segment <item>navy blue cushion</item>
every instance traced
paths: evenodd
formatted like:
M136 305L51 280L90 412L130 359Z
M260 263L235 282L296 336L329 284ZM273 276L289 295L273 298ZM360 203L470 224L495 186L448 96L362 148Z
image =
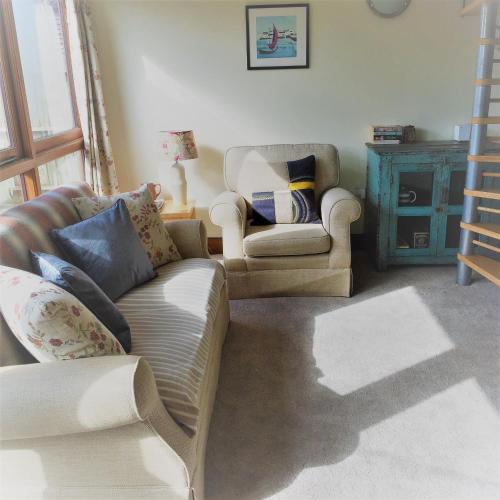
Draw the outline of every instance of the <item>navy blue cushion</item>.
M84 304L113 334L118 340L128 354L131 348L131 334L129 325L115 305L90 277L80 269L56 256L44 253L31 252L32 262L34 270L40 276L70 293Z
M132 288L151 279L156 276L151 263L132 224L128 210L123 199L119 199L111 208L107 209L88 219L61 229L53 229L50 234L55 243L67 260L85 272L106 294L113 302Z

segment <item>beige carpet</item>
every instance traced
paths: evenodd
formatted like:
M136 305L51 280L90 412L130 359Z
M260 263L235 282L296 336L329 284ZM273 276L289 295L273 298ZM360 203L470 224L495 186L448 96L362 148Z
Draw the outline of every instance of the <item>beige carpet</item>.
M284 499L469 499L500 498L500 431L499 418L500 290L482 279L465 288L456 286L454 267L398 268L379 274L362 264L356 270L357 293L353 298L284 298L232 301L232 322L223 353L220 382L209 439L206 466L206 487L208 500L277 498Z

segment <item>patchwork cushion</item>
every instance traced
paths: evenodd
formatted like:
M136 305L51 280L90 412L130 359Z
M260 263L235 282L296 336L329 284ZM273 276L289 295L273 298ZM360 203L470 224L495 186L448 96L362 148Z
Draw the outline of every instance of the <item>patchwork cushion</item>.
M315 174L315 157L311 155L300 160L286 162L289 174L289 190L283 190L259 192L252 193L252 200L253 218L251 224L256 225L301 223L322 223L316 211L316 207L314 190L315 186L314 178Z
M156 267L172 261L176 261L182 258L160 217L158 210L147 187L143 186L138 190L113 196L85 197L73 198L73 203L82 219L87 219L112 206L119 199L123 199L129 211L132 222L153 266Z
M121 345L109 330L77 299L66 291L34 274L5 266L0 266L0 289L9 291L0 295L0 310L12 332L23 345L38 361L46 362L106 355L126 354Z
M125 319L115 305L93 280L80 269L54 255L36 252L32 252L32 260L34 271L42 277L70 293L83 303L113 334L119 341L126 352L130 352L131 346L131 336L130 329Z
M213 341L213 329L219 303L220 294L225 281L224 268L215 260L195 258L176 262L158 268L158 277L150 282L127 293L116 304L130 325L133 339L132 354L145 357L152 367L160 396L165 406L174 419L191 435L197 431L202 386Z
M331 243L331 238L321 224L278 224L270 226L255 226L247 225L246 231L246 235L243 241L243 247L246 256L253 257L278 256L308 255L325 253L330 251Z
M153 278L155 274L154 270L130 220L130 216L124 201L120 199L111 207L88 219L64 228L52 230L50 234L58 247L70 262L85 272L104 292L113 301L130 289Z

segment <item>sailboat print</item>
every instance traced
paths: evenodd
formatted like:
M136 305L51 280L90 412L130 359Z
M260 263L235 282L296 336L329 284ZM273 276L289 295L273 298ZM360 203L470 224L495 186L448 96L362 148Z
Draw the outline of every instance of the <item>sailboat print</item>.
M270 54L276 51L278 47L278 43L279 35L278 31L275 25L273 23L273 33L271 42L268 44L268 48L260 48L259 47L258 52L262 54Z

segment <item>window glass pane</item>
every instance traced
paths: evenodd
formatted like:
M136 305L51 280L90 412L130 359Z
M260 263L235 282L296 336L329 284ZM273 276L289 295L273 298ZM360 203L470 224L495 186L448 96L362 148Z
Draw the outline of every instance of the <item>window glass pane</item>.
M23 202L23 196L20 176L17 176L0 182L0 213L10 208Z
M40 166L38 170L42 189L42 193L63 184L82 180L82 155L80 151L76 152Z
M420 249L429 247L430 241L430 225L431 219L427 216L400 216L397 220L397 248L402 249L418 248Z
M39 140L70 129L75 126L70 89L70 85L66 61L63 31L63 19L58 0L13 0L13 7L25 86L34 140Z
M433 172L400 172L400 182L398 202L398 206L432 206L433 179Z
M460 239L460 227L461 215L448 215L447 218L445 248L458 248Z
M11 142L9 134L6 114L3 97L1 90L1 81L0 83L0 150L9 148L11 146Z
M449 194L448 205L459 205L463 204L464 196L463 192L465 185L465 181L466 171L452 171L450 175L450 181Z

